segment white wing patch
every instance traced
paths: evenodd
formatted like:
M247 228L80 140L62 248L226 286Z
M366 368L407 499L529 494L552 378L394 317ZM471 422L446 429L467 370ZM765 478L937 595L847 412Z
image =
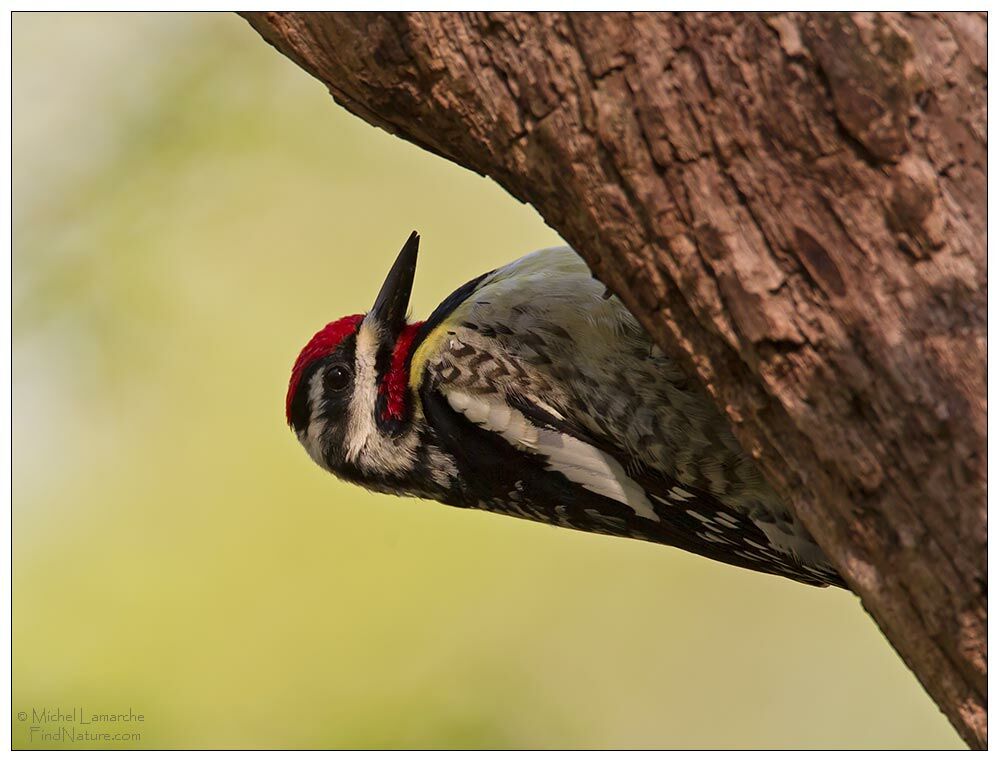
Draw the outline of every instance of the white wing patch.
M638 515L654 521L660 521L642 487L630 478L617 460L601 450L564 433L536 426L527 420L525 416L496 397L473 396L457 389L446 394L452 408L483 428L498 434L505 440L519 449L546 456L549 470L557 471L584 488L628 506Z

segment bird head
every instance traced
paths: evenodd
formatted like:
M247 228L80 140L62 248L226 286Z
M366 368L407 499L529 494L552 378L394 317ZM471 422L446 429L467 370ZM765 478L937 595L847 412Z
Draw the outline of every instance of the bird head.
M411 448L400 438L411 428L412 404L409 386L409 361L419 324L407 324L406 317L417 261L419 236L414 230L399 253L368 313L345 316L324 326L302 349L293 367L286 399L286 420L317 465L346 478L363 482L383 471L402 473L412 456Z

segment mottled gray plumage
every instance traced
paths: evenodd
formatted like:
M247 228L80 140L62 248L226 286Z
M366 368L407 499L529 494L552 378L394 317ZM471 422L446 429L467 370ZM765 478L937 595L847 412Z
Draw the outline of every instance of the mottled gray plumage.
M488 276L417 351L414 369L425 359L428 384L447 394L459 390L492 408L506 407L508 395L525 397L551 414L569 430L612 445L622 454L627 474L660 477L713 497L727 510L727 521L666 493L653 502L658 512L690 511L699 515L703 533L729 538L740 519L749 519L770 540L765 548L733 546L731 551L786 565L794 576L821 583L839 580L837 574L813 539L767 483L731 433L729 423L711 400L655 345L633 315L592 276L584 262L567 247L537 251ZM538 512L533 509L512 507L510 512Z

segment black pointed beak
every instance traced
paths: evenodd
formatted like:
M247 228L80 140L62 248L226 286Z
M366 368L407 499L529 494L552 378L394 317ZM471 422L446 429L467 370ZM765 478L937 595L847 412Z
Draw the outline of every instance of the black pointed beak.
M382 286L368 317L374 320L393 337L398 335L404 324L415 275L419 242L419 233L413 231L399 253Z

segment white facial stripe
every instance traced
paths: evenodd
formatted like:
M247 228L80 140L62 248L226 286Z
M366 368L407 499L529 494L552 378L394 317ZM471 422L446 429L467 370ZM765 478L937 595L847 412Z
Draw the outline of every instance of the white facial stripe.
M448 404L471 421L498 434L508 442L519 449L545 456L549 469L560 473L589 491L605 496L629 507L638 515L654 521L660 521L642 487L629 477L619 462L610 455L565 433L537 427L522 414L497 397L474 396L455 390L447 394Z
M377 380L376 360L379 343L379 333L375 325L365 320L361 324L356 336L355 375L353 393L350 404L345 441L347 460L356 461L369 439L378 435L375 419L375 407L377 399Z

